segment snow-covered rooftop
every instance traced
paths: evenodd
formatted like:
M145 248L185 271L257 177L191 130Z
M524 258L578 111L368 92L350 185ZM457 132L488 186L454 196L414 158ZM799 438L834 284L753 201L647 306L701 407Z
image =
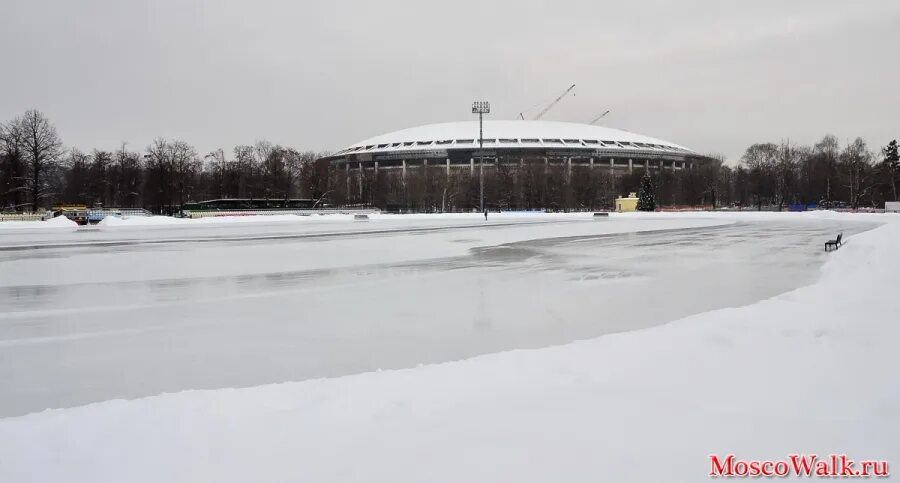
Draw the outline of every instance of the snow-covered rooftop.
M671 142L608 127L566 122L519 120L485 120L484 125L484 144L486 148L578 148L652 151L694 153L689 149ZM479 123L475 120L424 125L392 132L363 140L337 152L333 156L353 154L442 149L440 150L477 148L479 135Z

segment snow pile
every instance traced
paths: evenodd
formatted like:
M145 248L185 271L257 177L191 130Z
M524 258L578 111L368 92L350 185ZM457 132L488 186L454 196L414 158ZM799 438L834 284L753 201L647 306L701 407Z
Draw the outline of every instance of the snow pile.
M327 218L344 221L352 220L352 215L317 215L303 216L291 214L282 214L280 215L257 215L235 216L220 216L191 219L187 218L178 218L166 216L143 216L127 217L109 216L100 221L98 225L107 226L125 227L136 226L195 226L240 223L244 224L249 223L300 222L311 219Z
M64 216L57 216L43 222L37 222L42 223L49 227L74 227L79 225L77 223Z
M354 214L327 213L304 215L289 214L212 216L200 218L177 218L166 216L108 216L98 224L105 226L196 226L226 224L296 222L354 222ZM480 213L432 213L406 214L372 213L368 215L371 220L380 220L413 223L424 221L469 221L473 222L484 221L484 215ZM593 212L567 213L520 212L504 212L502 213L490 213L487 221L517 221L525 219L590 219ZM613 216L622 216L614 213Z
M78 227L77 223L63 216L59 216L43 221L6 221L0 222L0 230L5 229L20 229L43 228Z
M102 226L131 227L178 226L183 227L267 223L348 223L354 221L354 214L327 213L323 214L297 215L291 214L212 216L200 218L178 218L166 216L107 216L98 224ZM422 222L519 222L525 220L556 220L591 219L594 212L553 213L521 211L523 212L510 212L490 213L485 221L483 213L419 213L409 214L375 213L368 214L371 221L386 221L413 225ZM663 213L619 213L611 212L610 217L614 219L638 219L711 218L718 219L735 217L735 213L697 212ZM783 216L788 213L777 213L763 212L758 215L762 218L770 218L774 216ZM749 212L739 216L755 216Z
M187 225L196 220L192 220L167 216L154 215L152 216L121 216L111 215L103 218L97 225L109 227L114 226L160 226Z
M747 307L703 313L657 328L611 335L558 347L500 353L452 363L236 390L190 391L131 401L118 400L0 420L0 481L517 481L687 481L704 481L710 470L708 454L735 454L742 459L784 459L788 453L848 453L851 458L900 461L900 379L897 375L900 301L896 296L896 274L900 272L900 223L884 218L886 225L854 237L828 259L820 282Z

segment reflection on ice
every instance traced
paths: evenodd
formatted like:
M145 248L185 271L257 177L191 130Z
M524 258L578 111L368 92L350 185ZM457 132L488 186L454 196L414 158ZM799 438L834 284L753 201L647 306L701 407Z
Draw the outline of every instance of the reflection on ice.
M347 236L326 240L278 239L264 241L188 243L36 250L21 258L3 255L0 305L0 417L121 397L136 397L186 389L246 386L451 360L501 350L538 347L664 323L697 312L751 303L813 281L824 258L820 241L842 228L847 236L867 226L850 227L829 221L751 222L721 226L721 222L652 221L620 226L610 223L560 223L537 227L498 227L368 236Z

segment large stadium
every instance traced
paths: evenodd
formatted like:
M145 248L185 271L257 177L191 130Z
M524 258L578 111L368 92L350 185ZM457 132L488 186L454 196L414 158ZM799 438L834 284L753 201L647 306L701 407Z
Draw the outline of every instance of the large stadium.
M482 157L486 167L501 163L514 165L534 162L583 166L633 171L636 167L680 169L690 168L705 158L689 149L674 143L630 132L599 126L563 122L515 120L511 121L485 121L483 128L483 150L479 149L479 121L455 122L426 125L387 133L355 143L327 157L334 166L348 170L406 169L416 166L443 166L448 171L454 168L468 168L473 171Z
M387 133L352 144L324 158L341 180L337 184L343 202L369 204L382 207L392 204L412 210L447 209L446 193L435 194L426 192L446 189L429 187L436 183L446 188L452 179L469 180L480 176L483 165L488 204L504 209L593 206L608 204L622 185L614 180L630 174L649 172L659 174L694 169L709 158L678 144L626 131L587 124L532 120L485 120L483 124L483 150L479 145L479 120L425 125ZM457 189L461 192L450 204L449 209L470 209L472 196L471 187L467 185ZM593 184L599 187L587 194L565 195L566 190L576 189L578 185ZM529 185L521 174L523 172L535 173ZM410 185L418 183L420 193L410 195ZM600 179L612 180L600 186ZM431 201L418 201L430 195Z

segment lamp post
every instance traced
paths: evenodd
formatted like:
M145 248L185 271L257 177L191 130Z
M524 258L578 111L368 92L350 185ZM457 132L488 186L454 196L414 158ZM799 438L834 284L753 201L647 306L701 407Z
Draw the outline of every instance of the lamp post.
M475 101L472 105L472 114L477 113L479 116L479 167L480 189L480 209L482 213L485 210L484 203L484 190L483 167L483 115L490 112L490 105L488 101Z

